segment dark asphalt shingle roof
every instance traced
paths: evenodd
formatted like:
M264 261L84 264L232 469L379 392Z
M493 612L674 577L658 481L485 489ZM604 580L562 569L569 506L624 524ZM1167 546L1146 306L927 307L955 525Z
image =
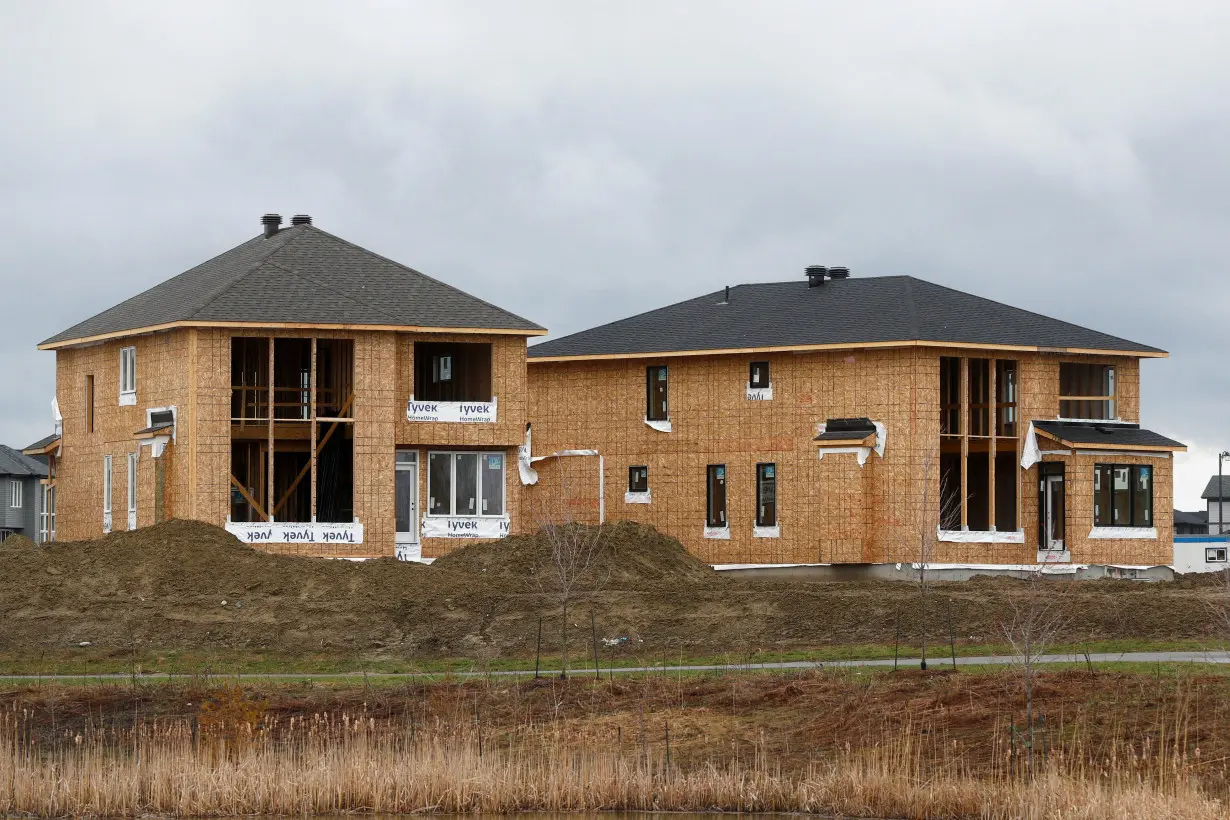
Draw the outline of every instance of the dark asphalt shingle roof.
M719 291L529 347L529 357L624 355L710 350L910 341L920 341L1094 349L1142 353L1162 353L1154 348L908 276L889 276L828 281L810 289L806 280L740 285L730 288L729 303L723 304L725 291Z
M862 439L877 432L873 422L866 417L858 418L830 419L826 421L825 432L815 436L814 441L820 442L837 440L842 441L854 439Z
M41 449L45 447L61 437L58 433L53 433L23 448L25 450Z
M1218 476L1213 474L1210 478L1202 494L1202 499L1211 500L1215 500L1219 498L1218 487ZM1220 497L1226 500L1230 500L1230 474L1222 476L1222 493Z
M1134 446L1155 447L1173 447L1186 448L1183 444L1149 430L1141 429L1137 424L1045 421L1034 421L1035 428L1053 435L1065 441L1075 444L1104 444L1130 448Z
M453 287L311 226L303 225L283 229L269 239L261 235L47 339L42 345L180 321L271 322L444 327L538 331L542 327Z
M18 450L4 445L0 445L0 475L7 476L27 476L46 477L48 473L48 467L35 459L22 453Z
M1203 525L1208 525L1208 511L1189 512L1174 510L1174 524Z

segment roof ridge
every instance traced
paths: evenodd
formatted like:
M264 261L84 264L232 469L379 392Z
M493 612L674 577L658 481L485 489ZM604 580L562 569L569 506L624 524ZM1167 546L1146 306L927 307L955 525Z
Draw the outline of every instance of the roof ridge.
M386 262L398 268L421 277L463 296L481 303L486 306L540 329L545 330L541 325L450 284L369 249L323 230L313 225L300 225L338 242Z

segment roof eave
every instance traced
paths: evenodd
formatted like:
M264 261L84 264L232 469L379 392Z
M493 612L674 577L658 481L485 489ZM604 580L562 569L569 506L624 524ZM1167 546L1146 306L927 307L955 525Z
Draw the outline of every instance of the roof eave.
M1071 348L1035 345L1012 345L922 340L901 340L897 341L799 345L652 351L624 353L534 356L534 349L530 348L528 361L532 363L634 359L715 355L729 355L786 352L804 352L877 348L907 348L914 347L1006 351L1069 355L1121 356L1141 358L1169 358L1168 351L1152 348L1123 350L1084 348Z
M438 327L434 326L325 323L263 322L240 322L184 320L88 336L57 340L54 336L38 345L37 350L56 350L180 328L208 328L265 329L275 330L290 329L352 330L466 334L477 335L514 335L530 337L547 335L548 331L542 327L528 328Z

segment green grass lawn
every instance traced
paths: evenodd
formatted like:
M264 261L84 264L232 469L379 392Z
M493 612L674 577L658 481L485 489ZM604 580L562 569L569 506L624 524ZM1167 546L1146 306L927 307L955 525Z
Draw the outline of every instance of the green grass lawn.
M137 650L133 652L114 652L91 646L38 653L0 652L0 674L32 677L56 675L123 675L149 679L169 675L212 676L278 674L342 675L425 673L441 674L534 671L534 656L475 659L427 659L380 657L369 658L320 653L292 655L246 650L194 652ZM599 665L603 670L647 666L704 665L736 668L776 662L825 662L893 658L895 648L890 644L828 646L807 650L707 653L682 652L678 649L599 649ZM1081 654L1150 651L1218 651L1226 647L1202 641L1151 641L1125 639L1054 646L1049 653L1076 655L1078 665L1084 665ZM956 643L956 656L1012 655L1007 644ZM579 646L570 653L569 669L578 674L594 674L592 646ZM942 667L952 653L948 643L930 645L926 654L933 666ZM903 644L896 648L900 658L918 658L922 649L916 644ZM543 669L560 669L560 654L543 655L538 664Z

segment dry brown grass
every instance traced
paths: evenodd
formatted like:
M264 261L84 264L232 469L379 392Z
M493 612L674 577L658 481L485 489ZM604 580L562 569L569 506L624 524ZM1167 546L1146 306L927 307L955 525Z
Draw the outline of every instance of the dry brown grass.
M1204 761L1169 742L1149 749L1105 748L1086 753L1079 744L1051 755L1033 778L1012 769L1004 758L988 772L973 774L950 739L913 730L890 731L858 748L847 746L796 771L782 771L765 742L741 756L684 766L670 760L665 744L645 744L643 732L611 744L575 734L567 721L534 722L515 730L486 731L480 721L434 720L408 723L357 713L320 713L283 718L259 713L259 701L244 700L230 690L216 693L210 722L148 719L115 729L102 726L60 732L51 743L34 741L29 710L12 708L0 713L0 813L40 816L231 816L255 814L302 815L371 812L500 813L518 811L650 810L839 813L850 817L957 818L1113 818L1117 820L1225 817L1225 807L1201 789Z

